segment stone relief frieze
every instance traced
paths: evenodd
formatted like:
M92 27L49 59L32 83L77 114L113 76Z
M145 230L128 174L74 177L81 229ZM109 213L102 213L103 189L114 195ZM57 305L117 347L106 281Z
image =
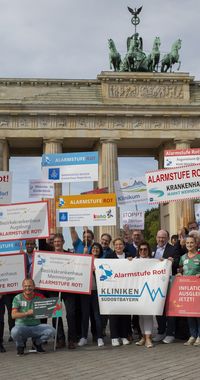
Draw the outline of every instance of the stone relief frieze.
M86 117L88 116L82 117L71 116L67 117L41 116L26 116L25 117L19 116L0 116L0 130L8 129L25 130L35 129L42 130L58 130L62 129L75 130L137 130L200 130L200 121L196 118L177 118L168 116L160 117L130 117L132 116L124 117L117 117L113 116L107 117Z
M169 99L184 99L184 89L183 85L165 84L161 85L149 84L145 85L141 84L108 84L108 96L111 98L138 98Z

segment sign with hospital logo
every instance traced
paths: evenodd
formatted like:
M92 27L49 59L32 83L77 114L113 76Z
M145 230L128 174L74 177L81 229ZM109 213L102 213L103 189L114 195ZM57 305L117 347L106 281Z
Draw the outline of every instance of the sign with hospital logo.
M188 149L184 149L168 150L164 150L164 168L177 167L192 165L196 164L200 164L200 149L198 148L190 148Z
M37 251L34 254L32 277L35 283L37 289L45 290L49 290L61 292L77 293L86 294L90 294L91 290L92 280L93 255L78 254L74 255L67 252L60 253Z
M148 199L148 204L153 204L187 199L198 198L200 197L200 165L192 165L181 167L148 172L146 174L146 179Z
M96 269L95 272L97 284L100 310L100 314L110 315L114 314L135 315L162 315L166 298L170 274L171 274L171 263L168 259L162 261L154 259L132 259L131 261L127 259L95 259L94 265Z
M55 183L63 182L61 183L70 182L77 182L98 181L98 152L79 152L75 153L49 154L43 154L42 159L42 170L44 179Z
M143 203L147 202L147 195L145 178L144 177L140 178L132 178L132 177L127 180L119 181L115 181L114 183L118 206L123 205L134 203Z
M114 193L107 193L103 194L91 194L71 196L62 196L57 198L56 205L56 209L57 226L64 227L80 226L87 225L91 226L112 225L116 225L116 197Z

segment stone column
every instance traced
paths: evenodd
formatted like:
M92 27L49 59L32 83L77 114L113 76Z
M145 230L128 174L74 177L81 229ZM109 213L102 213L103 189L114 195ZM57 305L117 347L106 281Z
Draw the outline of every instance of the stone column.
M100 139L99 156L99 188L108 187L108 192L114 192L114 181L118 180L118 168L117 145L117 140L107 139ZM120 224L119 211L117 208L117 226L100 226L99 231L100 237L103 232L107 232L114 238L119 235Z
M177 229L178 229L184 226L187 227L188 222L193 220L195 219L194 210L194 201L192 200L183 200L185 201L176 202L176 213L177 219L176 217ZM190 148L192 140L182 139L180 140L175 140L176 145L176 149L186 149Z
M54 139L46 139L48 140L44 140L44 144L43 149L44 154L51 154L62 153L62 140ZM49 208L50 222L50 233L62 232L62 228L60 227L56 227L56 210L55 199L51 199L49 200L48 201ZM62 195L62 183L58 183L54 184L55 188L55 197Z
M6 139L0 139L0 170L3 171L8 171L9 169L9 150L8 143Z

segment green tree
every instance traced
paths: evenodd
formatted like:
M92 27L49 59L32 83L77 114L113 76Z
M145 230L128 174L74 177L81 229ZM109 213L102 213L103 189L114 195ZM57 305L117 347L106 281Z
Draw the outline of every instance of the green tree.
M155 245L156 243L156 234L159 229L160 229L159 216L159 208L153 208L151 209L146 211L145 214L145 223L144 236L145 240L149 243L151 247Z

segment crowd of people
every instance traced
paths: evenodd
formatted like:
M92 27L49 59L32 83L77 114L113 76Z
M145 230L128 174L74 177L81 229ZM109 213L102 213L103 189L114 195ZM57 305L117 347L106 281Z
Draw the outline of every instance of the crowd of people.
M45 320L35 319L33 312L33 302L41 298L57 297L58 293L51 291L41 291L35 290L35 284L31 277L34 252L37 248L35 239L28 239L26 243L26 250L25 254L27 277L23 282L23 292L17 295L13 294L6 294L0 295L0 352L6 352L4 345L4 326L5 308L7 308L9 329L10 333L9 342L15 341L18 356L23 355L27 339L32 337L32 344L37 352L44 352L43 343L56 336L56 348L60 349L68 345L68 349L74 349L88 345L88 332L90 324L93 340L100 347L104 346L104 338L108 332L108 321L112 347L131 344L136 335L139 339L134 343L138 346L144 346L151 349L155 342L172 343L176 338L185 339L185 345L200 346L200 318L189 318L167 317L164 310L163 316L155 316L157 321L157 333L153 335L154 316L150 315L131 316L127 315L100 315L96 280L94 267L92 278L91 295L62 292L62 300L65 306L68 331L67 340L62 318L58 318L57 335L56 331L56 318L52 319L52 326ZM130 260L150 258L160 260L170 260L172 264L172 275L200 276L200 236L197 223L193 221L188 223L187 228L183 228L171 237L171 245L169 233L165 230L158 230L156 236L156 244L152 249L144 239L142 231L138 230L131 231L125 226L123 235L112 240L111 234L103 233L99 242L95 242L93 232L85 227L81 241L75 228L71 226L70 231L74 249L72 253L91 254L96 259L126 259ZM64 247L65 242L62 233L53 234L46 240L39 240L39 250L44 251L65 252Z

